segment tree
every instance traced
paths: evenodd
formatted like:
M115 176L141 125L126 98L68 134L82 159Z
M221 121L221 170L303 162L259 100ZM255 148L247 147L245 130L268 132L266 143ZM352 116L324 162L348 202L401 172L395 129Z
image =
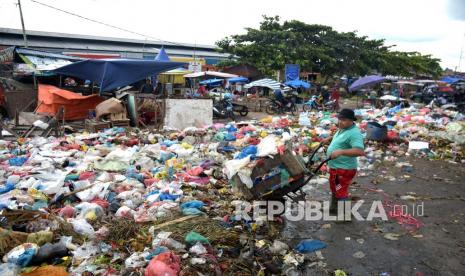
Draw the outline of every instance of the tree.
M439 59L433 58L429 55L424 55L414 52L405 52L391 51L391 46L386 46L384 40L374 40L364 36L358 36L356 32L338 32L329 26L314 24L308 24L295 20L280 22L279 16L270 17L264 16L258 29L246 28L246 34L228 36L216 43L220 52L231 54L230 58L222 64L246 64L255 66L265 75L271 76L277 70L282 70L287 63L297 64L305 71L319 72L326 76L341 75L365 75L375 72L392 75L409 76L424 74L435 76L440 73Z

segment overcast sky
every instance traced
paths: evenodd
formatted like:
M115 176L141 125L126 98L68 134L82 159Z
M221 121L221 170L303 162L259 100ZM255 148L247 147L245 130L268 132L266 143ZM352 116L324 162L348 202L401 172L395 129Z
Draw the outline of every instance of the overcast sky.
M424 54L430 54L441 59L441 66L454 69L458 66L461 48L464 47L461 68L465 72L465 0L285 0L236 0L232 1L212 0L173 0L169 1L133 0L36 0L50 5L84 16L135 31L142 34L168 41L183 42L202 44L213 44L218 40L228 35L243 33L245 27L257 27L264 14L271 16L277 15L286 20L295 19L310 23L329 25L339 31L352 31L357 30L359 34L375 38L385 38L388 45L397 45L396 49L406 51L418 51ZM83 20L40 5L29 0L22 0L26 30L34 30L145 39L142 37ZM0 27L13 28L21 28L19 13L16 4L16 0L0 0Z

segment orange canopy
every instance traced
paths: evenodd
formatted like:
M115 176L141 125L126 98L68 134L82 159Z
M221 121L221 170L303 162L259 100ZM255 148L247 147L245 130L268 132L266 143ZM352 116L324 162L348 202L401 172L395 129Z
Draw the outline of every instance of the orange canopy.
M83 96L73 92L61 89L51 85L39 84L38 95L38 106L37 113L43 113L54 116L62 105L64 108L64 116L66 120L78 120L87 118L89 110L94 109L104 99L97 95Z

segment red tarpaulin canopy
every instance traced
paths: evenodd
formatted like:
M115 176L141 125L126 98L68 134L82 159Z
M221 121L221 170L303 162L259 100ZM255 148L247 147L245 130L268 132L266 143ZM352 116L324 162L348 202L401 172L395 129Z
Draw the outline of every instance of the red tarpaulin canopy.
M65 90L49 85L39 84L38 95L38 106L37 113L43 113L54 116L62 105L64 108L64 116L66 120L78 120L87 118L90 110L95 108L104 99L97 95L83 96L73 92Z

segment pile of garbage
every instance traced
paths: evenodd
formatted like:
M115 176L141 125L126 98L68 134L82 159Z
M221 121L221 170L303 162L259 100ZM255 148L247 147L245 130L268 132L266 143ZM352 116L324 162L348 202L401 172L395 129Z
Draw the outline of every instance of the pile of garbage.
M57 138L38 137L11 142L0 141L1 174L0 199L0 232L0 249L4 262L0 267L1 275L13 275L19 272L35 275L49 271L58 274L68 272L78 274L87 273L107 275L145 271L145 275L175 275L181 272L187 275L196 272L250 275L268 271L279 273L284 270L292 271L302 265L305 259L301 252L310 250L303 245L295 249L278 240L282 222L262 220L253 221L235 217L235 205L242 200L240 195L233 193L229 180L257 156L265 156L278 153L287 142L294 151L306 156L312 144L329 134L329 128L303 129L297 122L287 118L269 118L260 121L213 125L205 128L190 128L180 131L166 129L160 133L120 128L113 128L97 133L83 133Z
M96 133L81 133L58 138L37 137L10 142L0 140L0 210L0 252L3 257L0 271L0 275L41 275L52 272L58 275L90 273L94 275L115 275L138 272L148 275L189 275L194 273L252 275L269 273L290 275L305 269L305 265L319 258L309 254L325 247L320 241L304 240L293 248L279 239L282 223L278 220L248 220L235 216L235 208L244 198L233 189L235 178L251 189L256 184L250 174L260 158L272 155L283 155L286 149L308 163L310 152L318 146L319 142L337 129L335 114L321 113L302 113L298 118L268 117L261 120L224 124L216 124L202 128L187 128L182 131L167 129L157 133L146 130L113 128ZM396 110L357 110L361 129L366 130L368 121L389 122L388 137L396 143L370 142L367 147L367 156L360 159L362 169L369 170L378 159L395 158L385 152L401 156L408 152L416 152L425 156L464 162L463 140L465 128L462 115L444 110L400 109ZM273 175L280 181L287 181L292 174L281 166ZM423 147L408 148L409 142L428 142L427 150ZM312 161L325 159L325 155L322 149Z
M396 156L414 155L420 157L425 157L430 159L443 160L460 163L465 163L465 116L457 111L447 110L439 108L434 109L425 107L418 109L412 106L408 108L400 108L400 105L392 108L376 109L363 109L355 110L357 116L361 119L359 126L367 135L370 124L376 124L385 128L386 134L386 138L379 142L368 141L375 149L367 150L370 152L378 150L378 153L370 156L376 155L378 160L386 156L390 161L394 161ZM393 142L398 145L388 144L385 142ZM381 152L386 153L381 157Z

